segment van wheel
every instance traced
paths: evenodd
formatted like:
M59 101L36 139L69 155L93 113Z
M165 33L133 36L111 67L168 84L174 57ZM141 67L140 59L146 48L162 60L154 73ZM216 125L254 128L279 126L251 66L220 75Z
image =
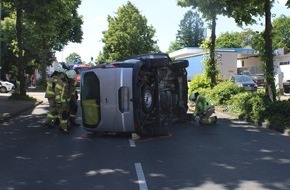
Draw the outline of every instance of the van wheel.
M154 105L153 104L153 93L151 89L148 85L147 85L142 88L142 108L145 113L147 113L151 111L152 111Z

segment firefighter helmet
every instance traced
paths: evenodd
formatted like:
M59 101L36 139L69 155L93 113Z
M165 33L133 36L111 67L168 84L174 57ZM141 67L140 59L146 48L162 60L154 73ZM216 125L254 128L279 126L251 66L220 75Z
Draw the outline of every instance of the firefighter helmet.
M55 70L55 71L60 72L66 72L66 70L63 66L62 64L58 64Z
M75 79L76 75L76 72L72 69L67 71L66 72L67 77L71 79Z

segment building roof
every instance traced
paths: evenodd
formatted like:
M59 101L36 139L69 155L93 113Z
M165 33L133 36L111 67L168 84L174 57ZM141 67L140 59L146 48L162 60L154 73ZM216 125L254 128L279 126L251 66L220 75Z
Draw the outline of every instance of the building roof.
M187 47L170 53L169 55L171 58L178 59L190 57L199 56L207 53L202 48L196 47ZM245 55L247 55L247 57L251 55L257 54L257 53L254 49L248 48L218 48L214 51L219 52L234 52L238 54ZM242 55L241 57L243 57Z

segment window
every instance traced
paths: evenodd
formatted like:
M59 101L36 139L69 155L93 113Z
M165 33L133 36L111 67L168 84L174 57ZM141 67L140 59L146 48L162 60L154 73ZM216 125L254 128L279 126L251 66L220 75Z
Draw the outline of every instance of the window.
M281 62L278 64L283 65L289 65L289 61L285 62Z

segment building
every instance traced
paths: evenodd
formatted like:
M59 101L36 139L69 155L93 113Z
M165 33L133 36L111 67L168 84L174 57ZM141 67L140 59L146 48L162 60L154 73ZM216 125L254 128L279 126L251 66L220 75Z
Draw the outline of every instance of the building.
M261 62L259 53L253 49L249 48L220 48L215 51L218 64L218 68L220 75L222 79L228 79L232 75L236 74L259 75L264 75L263 67L263 63ZM180 59L185 59L189 61L189 65L187 69L188 75L188 82L197 74L203 73L203 58L210 55L201 48L191 47L187 47L176 51L169 54L170 57L177 60ZM285 49L279 49L275 50L274 63L274 67L276 88L280 90L285 92L290 93L290 54L286 54Z
M226 79L228 79L231 75L236 74L237 74L238 70L238 66L237 60L240 59L240 60L245 59L250 56L254 56L256 52L252 49L240 48L219 48L221 49L216 49L216 57L218 64L218 69L220 73L221 78ZM188 80L191 80L194 76L194 75L203 73L203 70L204 66L202 61L205 56L209 56L207 52L200 48L194 48L188 47L190 48L184 48L180 50L173 52L169 54L170 57L177 60L180 59L185 59L189 61L189 65L187 69L188 75Z

